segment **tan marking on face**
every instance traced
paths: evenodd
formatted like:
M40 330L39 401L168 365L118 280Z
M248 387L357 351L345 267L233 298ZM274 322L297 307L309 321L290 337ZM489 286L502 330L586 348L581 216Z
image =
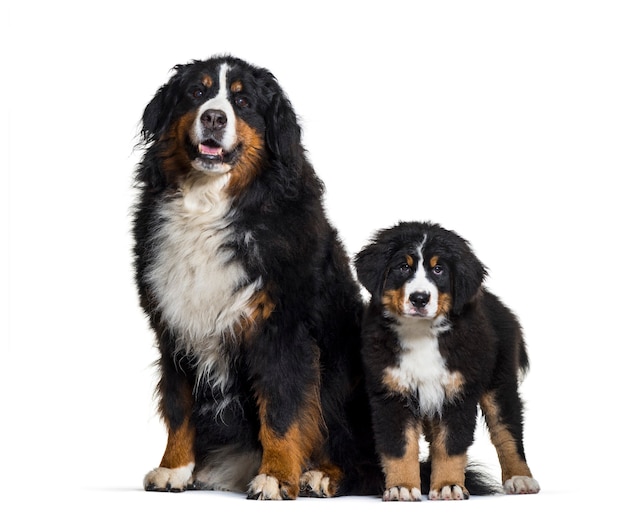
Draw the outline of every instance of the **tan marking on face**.
M407 263L410 267L413 267L414 263L414 260L412 256L407 254L405 258Z
M439 256L434 255L436 256L431 257L430 262L430 267L433 268L438 264L438 262Z
M168 435L166 447L160 465L161 467L172 468L184 467L195 461L194 454L195 429L191 421L191 414L193 401L191 387L185 387L180 393L179 400L185 412L184 418L182 424L177 427L172 427L169 420L165 420L168 431Z
M463 453L456 455L452 455L448 454L446 442L447 436L447 428L440 421L432 421L429 428L430 444L430 453L432 461L431 484L430 489L440 491L444 486L458 485L466 495L469 495L464 483L465 479L465 470L467 463L467 454Z
M437 307L436 316L446 315L451 311L452 307L452 296L448 293L439 293L437 301Z
M239 80L237 80L233 82L230 87L231 92L236 93L241 92L243 89L243 85L241 81Z
M190 170L191 163L185 148L185 143L188 136L194 123L196 115L196 110L187 113L176 120L171 126L169 132L160 139L164 144L161 155L163 162L163 170L169 184L179 184L184 175Z
M385 290L382 296L382 301L383 307L387 309L389 312L397 314L402 315L404 311L404 286L396 290Z
M230 179L227 189L228 193L235 196L244 190L260 172L264 153L264 139L257 131L241 120L237 118L236 125L236 130L238 143L241 147L241 156L230 173Z
M263 448L262 462L258 474L266 474L276 478L290 498L296 498L298 493L300 476L314 451L321 448L323 442L321 410L319 395L316 390L312 390L306 397L301 409L292 422L288 430L283 434L278 434L268 423L268 417L267 412L268 400L260 397L258 403L261 426L259 433L259 439Z
M384 455L380 456L383 470L385 477L385 488L400 487L405 487L409 489L416 488L421 489L419 457L419 449L420 427L419 423L415 422L411 422L406 427L404 433L404 453L400 458Z
M501 467L503 483L507 480L514 476L523 476L532 477L530 470L524 458L519 453L517 449L517 443L514 437L506 426L502 421L500 414L500 409L493 392L483 395L480 401L480 406L483 412L490 434L491 440L495 447Z
M211 77L208 75L204 75L202 78L202 83L208 88L209 88L213 85L213 81Z

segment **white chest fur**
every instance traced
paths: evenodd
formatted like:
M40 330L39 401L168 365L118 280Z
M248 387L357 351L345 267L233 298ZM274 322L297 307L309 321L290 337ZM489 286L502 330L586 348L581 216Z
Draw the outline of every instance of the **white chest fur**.
M433 416L442 411L442 407L447 395L452 394L458 381L458 374L449 371L439 349L438 334L448 329L448 325L433 328L432 321L409 319L400 321L397 331L401 347L401 353L399 362L396 366L387 368L385 372L387 382L394 385L395 389L407 394L418 392L419 400L420 414L426 416Z
M203 184L163 205L160 213L161 221L153 242L156 257L148 272L148 281L158 301L158 306L165 320L178 336L177 350L194 358L202 372L218 383L227 381L227 369L221 347L224 334L235 331L243 316L248 314L250 297L262 286L260 278L251 281L242 266L235 258L234 252L225 245L233 236L227 217L230 206L228 198L220 194L215 184Z

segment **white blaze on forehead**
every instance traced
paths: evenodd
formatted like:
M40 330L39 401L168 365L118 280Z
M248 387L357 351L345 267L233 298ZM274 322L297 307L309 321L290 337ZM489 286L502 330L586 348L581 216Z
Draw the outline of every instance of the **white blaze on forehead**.
M417 257L415 273L413 277L407 281L404 291L405 296L404 301L406 310L409 311L411 306L409 298L412 293L422 292L430 295L430 299L428 303L425 307L427 310L427 316L432 317L436 315L438 307L438 290L435 284L428 277L424 255L424 248L427 237L425 235L422 241L417 247L416 251Z
M227 80L227 74L230 68L225 62L220 67L218 81L219 85L219 89L216 96L206 101L199 109L195 120L194 129L194 135L196 139L194 143L199 144L204 139L201 118L203 113L210 109L223 111L227 119L227 123L223 133L222 138L219 142L226 152L232 151L236 143L236 120L234 111L229 99L229 90Z

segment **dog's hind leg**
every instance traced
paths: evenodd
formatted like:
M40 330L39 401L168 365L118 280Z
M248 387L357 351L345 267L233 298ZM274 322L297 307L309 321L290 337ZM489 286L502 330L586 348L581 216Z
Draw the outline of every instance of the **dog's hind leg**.
M289 356L285 350L271 354L273 361L264 361L260 358L251 360L258 379L255 385L260 426L258 437L262 447L262 461L257 475L251 482L248 491L248 499L296 499L300 490L300 478L314 451L323 445L323 424L319 396L319 362L315 347L310 348L309 359L304 358L306 352L302 348L298 349L294 346L288 351L298 352L300 361L294 356ZM254 350L263 346L259 343L255 343ZM294 367L294 362L300 366Z
M501 467L503 487L506 493L511 494L538 493L540 489L539 483L533 478L526 461L523 443L522 405L515 385L508 388L501 387L497 390L486 393L480 400L480 405L485 417L490 434L490 438L496 449Z
M251 483L248 492L248 499L269 499L273 500L284 499L296 499L300 489L300 478L305 464L313 449L315 443L320 444L322 440L314 435L320 431L310 424L302 423L306 416L301 416L299 420L294 420L285 433L278 433L268 422L266 410L262 402L260 411L261 427L259 438L263 447L263 453L261 465L258 473Z
M430 445L430 458L432 462L432 469L430 483L429 498L433 500L463 500L469 498L469 493L465 485L465 471L467 463L466 445L461 445L462 452L450 445L449 428L441 422L431 420L426 426L425 432Z
M300 495L307 497L332 497L336 494L338 486L342 477L342 473L340 469L331 463L319 466L314 469L307 470L300 476Z

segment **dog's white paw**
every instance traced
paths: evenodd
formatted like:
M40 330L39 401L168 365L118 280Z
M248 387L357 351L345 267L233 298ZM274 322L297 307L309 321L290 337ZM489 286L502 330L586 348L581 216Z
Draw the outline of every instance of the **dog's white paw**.
M321 471L317 470L309 470L302 474L300 478L300 489L301 495L313 497L331 497L335 494L331 489L331 479Z
M281 488L278 478L265 474L259 474L251 481L248 491L248 499L265 500L278 500L295 498L295 496L289 495L285 488Z
M506 494L531 494L538 493L540 489L539 483L534 478L526 476L514 476L504 482L503 488Z
M460 485L444 485L441 489L437 490L437 489L430 490L429 495L429 499L434 500L464 500L469 498L469 496Z
M415 487L410 488L397 486L386 489L383 495L383 501L421 501L421 492L419 488Z
M180 492L185 491L191 483L192 474L194 467L194 463L191 463L186 466L172 469L163 467L158 467L149 472L144 479L144 488L148 491L157 491Z

